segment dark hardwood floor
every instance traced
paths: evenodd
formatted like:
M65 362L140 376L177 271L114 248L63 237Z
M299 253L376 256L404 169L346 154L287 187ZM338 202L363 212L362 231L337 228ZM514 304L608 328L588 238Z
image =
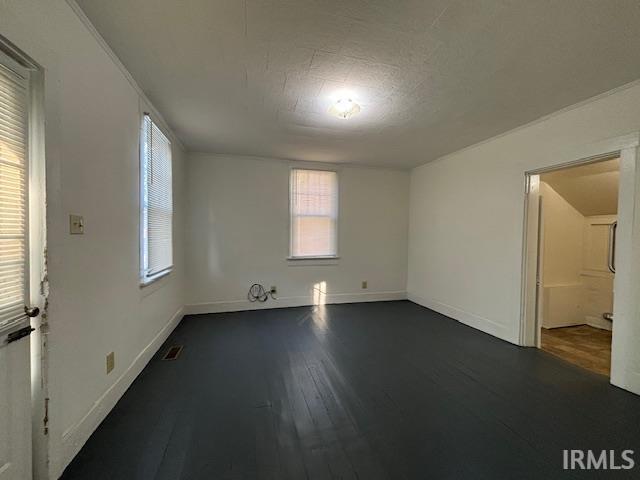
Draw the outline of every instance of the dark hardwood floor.
M541 350L518 348L408 301L281 309L186 317L69 466L63 479L361 479L493 479L638 478L639 471L589 472L562 470L563 449L632 449L640 453L640 397L610 386L606 378L573 366ZM185 345L176 361L160 360L170 345Z

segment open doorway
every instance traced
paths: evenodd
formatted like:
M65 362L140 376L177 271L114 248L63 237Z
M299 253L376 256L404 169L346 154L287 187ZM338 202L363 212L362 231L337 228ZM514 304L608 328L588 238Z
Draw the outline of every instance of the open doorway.
M612 331L614 327L613 314L613 297L615 273L615 245L617 224L620 160L618 156L604 160L542 173L539 177L539 245L538 310L539 348L578 366L603 375L610 376Z
M619 159L619 173L617 211L617 227L609 232L616 237L612 243L615 248L612 254L615 272L612 277L614 288L610 374L609 379L610 383L640 395L640 356L636 347L640 332L637 316L640 306L640 251L635 233L640 227L640 196L637 189L640 184L640 134L634 133L620 137L611 138L584 145L575 154L566 156L556 164L525 172L524 194L521 324L518 342L521 346L541 348L541 327L540 314L544 308L544 283L541 266L544 261L543 242L544 237L542 203L540 188L541 176L573 167L595 164L609 160Z

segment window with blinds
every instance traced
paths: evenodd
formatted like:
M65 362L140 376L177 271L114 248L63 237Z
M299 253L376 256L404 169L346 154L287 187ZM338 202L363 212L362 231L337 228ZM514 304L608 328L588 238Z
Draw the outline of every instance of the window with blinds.
M25 79L0 64L0 327L25 317L27 255L27 136L27 85Z
M338 189L337 173L332 171L301 169L292 169L290 180L290 254L291 258L320 257L332 257L337 256Z
M151 119L149 115L144 114L141 136L141 264L142 282L146 283L171 270L173 263L172 230L173 204L172 197L172 168L171 145L168 139Z

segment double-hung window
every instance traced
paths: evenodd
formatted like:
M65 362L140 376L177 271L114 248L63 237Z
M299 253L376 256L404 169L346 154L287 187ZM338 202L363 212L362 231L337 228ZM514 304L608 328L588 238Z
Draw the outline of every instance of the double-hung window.
M290 175L290 258L329 258L337 256L338 193L338 180L336 171L301 169L293 168Z
M143 118L141 136L141 281L144 285L171 271L173 264L172 225L173 210L172 187L172 168L171 145L169 140L146 113Z

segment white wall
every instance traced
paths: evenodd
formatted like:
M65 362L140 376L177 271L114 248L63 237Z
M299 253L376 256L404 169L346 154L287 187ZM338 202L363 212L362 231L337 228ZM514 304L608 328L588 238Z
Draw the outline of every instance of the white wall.
M592 151L594 143L640 130L640 83L627 87L551 116L538 122L416 168L411 175L408 294L411 299L513 343L517 343L519 331L524 201L524 175L525 171L586 157Z
M49 324L49 408L50 476L56 478L141 369L160 340L179 320L183 299L184 275L182 234L184 182L183 153L174 140L175 272L145 290L139 288L138 231L138 136L141 111L148 108L136 90L64 0L7 0L0 3L0 32L45 68L45 85L48 263L50 286L48 314ZM85 215L85 235L73 236L68 235L68 217L70 213ZM115 370L108 375L105 371L105 357L109 351L115 351Z
M540 192L542 197L544 230L543 231L544 246L543 263L543 282L544 286L580 283L580 275L583 265L583 242L585 217L544 181L540 183Z
M339 260L323 266L293 266L287 262L289 241L288 210L289 172L292 162L225 155L190 155L188 163L188 207L189 217L187 241L189 283L187 297L188 311L198 313L253 308L312 304L314 285L326 281L326 302L338 302L404 298L406 288L408 212L408 172L342 166L338 168L340 192L339 240ZM267 287L277 285L279 299L262 304L251 304L246 301L248 288L256 281ZM362 280L368 280L368 290L361 289Z
M542 326L548 328L584 324L584 317L581 307L583 296L583 288L580 275L583 265L583 242L585 217L560 195L548 184L543 181L540 184L540 193L542 198L543 226L542 286L543 290Z

